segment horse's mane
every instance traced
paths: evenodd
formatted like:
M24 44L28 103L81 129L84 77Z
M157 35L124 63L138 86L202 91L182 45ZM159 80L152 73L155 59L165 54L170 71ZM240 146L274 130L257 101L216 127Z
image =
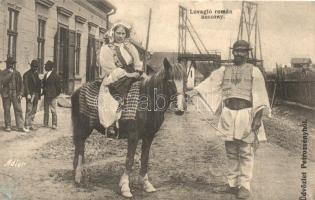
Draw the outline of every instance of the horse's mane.
M185 80L186 76L186 71L184 67L184 66L179 63L174 63L169 69L169 77L167 78L174 80ZM152 84L156 85L156 83L160 83L164 81L165 79L165 69L164 67L160 67L162 68L146 81L146 85L148 85Z

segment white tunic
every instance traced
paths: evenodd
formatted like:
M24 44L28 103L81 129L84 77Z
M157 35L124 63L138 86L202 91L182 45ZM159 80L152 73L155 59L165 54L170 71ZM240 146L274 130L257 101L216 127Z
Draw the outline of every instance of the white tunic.
M271 111L268 96L265 85L264 77L258 68L254 66L252 76L253 80L252 87L252 108L248 108L239 110L231 110L223 106L222 91L222 85L225 67L223 66L213 72L210 76L197 86L195 88L199 93L204 100L209 106L215 115L220 115L220 119L218 125L218 130L222 133L218 134L226 141L231 141L234 139L244 140L242 141L250 143L254 140L254 134L251 130L251 126L253 118L257 112L263 109L271 116ZM258 139L262 141L267 139L265 133L263 123L259 130L258 135Z

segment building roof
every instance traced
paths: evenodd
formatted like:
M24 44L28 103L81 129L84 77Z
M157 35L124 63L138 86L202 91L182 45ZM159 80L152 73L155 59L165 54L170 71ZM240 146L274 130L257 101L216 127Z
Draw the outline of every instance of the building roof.
M116 7L106 0L86 0L94 6L106 13L108 13L112 11L112 10L116 10Z
M204 77L205 78L209 76L213 71L219 67L220 66L216 66L213 62L203 61L198 61L197 63L196 61L196 66L193 65L194 68L201 73Z
M177 57L178 59L178 53L176 52L154 52L151 57L151 58L148 62L151 68L154 72L156 72L163 66L163 62L164 58L166 58L173 64L178 62ZM193 67L205 77L208 77L213 70L217 69L218 66L217 66L213 63L210 64L208 61L196 61L196 66L192 65L192 67Z
M183 60L198 61L218 61L218 63L221 59L221 57L219 53L205 54L199 54L187 53L185 54L180 54L179 56L179 60Z
M160 69L163 65L163 61L165 57L166 58L170 61L169 62L173 64L173 63L177 62L177 58L178 54L177 52L154 52L151 57L151 58L148 62L152 70L156 72L160 70Z
M292 58L291 60L291 64L308 64L312 63L311 59L309 58Z

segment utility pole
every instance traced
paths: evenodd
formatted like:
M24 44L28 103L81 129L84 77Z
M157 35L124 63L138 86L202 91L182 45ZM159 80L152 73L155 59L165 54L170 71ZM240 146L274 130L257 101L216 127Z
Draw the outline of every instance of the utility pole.
M239 29L237 39L240 40L244 40L248 42L253 49L250 53L249 57L249 61L259 67L259 68L265 76L265 71L263 65L263 59L261 45L261 38L258 19L258 4L256 3L244 1L242 3L242 8L239 26Z
M187 9L181 6L179 6L179 13L178 30L178 58L179 58L186 54L186 50L187 34ZM186 66L186 63L183 64Z
M187 71L187 67L188 69L188 75L190 71L193 66L196 66L196 62L201 61L205 62L206 60L209 64L209 66L212 65L219 67L221 59L221 56L220 52L216 51L209 52L200 37L198 33L189 19L187 15L187 10L184 6L179 6L179 10L178 33L178 61L184 65ZM187 33L196 48L198 52L197 54L189 52L187 52ZM187 64L190 60L190 65L188 68Z

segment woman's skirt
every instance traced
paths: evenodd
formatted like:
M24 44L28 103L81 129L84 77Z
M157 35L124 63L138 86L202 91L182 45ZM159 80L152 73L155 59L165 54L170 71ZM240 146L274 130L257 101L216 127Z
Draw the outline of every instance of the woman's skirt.
M131 87L131 85L137 80L136 78L126 77L126 76L119 79L119 80L115 82L110 84L109 87L110 92L115 99L122 103L124 102L127 96L128 92Z

